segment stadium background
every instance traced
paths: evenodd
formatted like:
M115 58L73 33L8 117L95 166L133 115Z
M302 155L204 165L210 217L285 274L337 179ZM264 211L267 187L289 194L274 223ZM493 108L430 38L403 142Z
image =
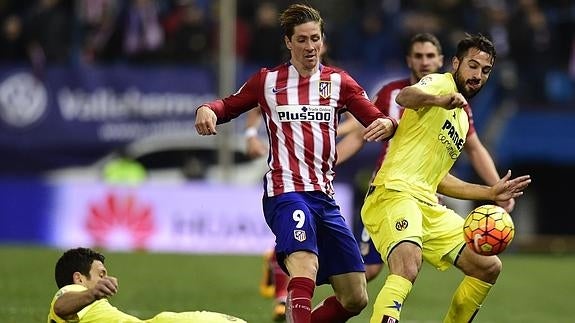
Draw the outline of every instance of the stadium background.
M193 113L198 103L233 92L259 66L274 66L285 58L276 14L292 1L221 0L126 1L88 0L43 0L32 1L0 0L0 177L0 247L3 275L0 285L10 292L27 285L18 266L45 267L40 293L20 295L0 307L0 316L13 320L24 312L36 322L53 290L50 273L58 249L87 244L110 251L114 263L128 257L128 268L139 261L187 262L193 278L194 264L205 255L218 254L217 267L240 257L246 264L240 276L256 285L259 273L259 254L274 243L262 217L260 203L263 161L250 161L244 156L243 118L221 128L217 138L199 138L193 128ZM326 21L329 62L344 68L372 95L385 80L406 76L403 45L414 32L428 31L440 36L448 67L456 42L466 32L481 32L490 36L498 48L498 58L492 80L472 102L479 136L491 152L501 173L509 167L517 175L531 173L533 182L513 213L518 235L507 254L538 268L543 262L563 266L573 262L575 226L572 182L575 174L575 4L569 0L473 1L457 0L423 1L377 0L333 1L305 1L319 8ZM360 202L379 146L370 144L337 171L338 197L351 224ZM103 170L122 150L146 167L147 179L134 185L110 184L103 175ZM199 305L226 311L226 306L198 300L174 304L176 311ZM464 157L456 165L455 172L464 179L478 180ZM163 308L135 303L120 297L119 301L147 314ZM266 321L267 307L259 316L245 309L252 322ZM150 267L150 276L165 270L162 264ZM573 278L557 275L567 279L555 289L574 284ZM167 260L161 260L161 253L178 253ZM535 322L534 316L516 322ZM179 297L166 297L166 305ZM187 283L201 285L196 279Z

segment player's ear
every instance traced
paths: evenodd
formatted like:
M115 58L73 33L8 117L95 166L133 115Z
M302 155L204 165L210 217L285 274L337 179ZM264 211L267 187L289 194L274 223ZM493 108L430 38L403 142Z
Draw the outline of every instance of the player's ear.
M444 55L439 55L439 69L441 69L443 67L444 63Z
M286 45L287 49L291 51L292 48L290 39L286 36L284 36L284 41Z
M405 56L406 65L410 70L412 67L411 57L408 55Z
M452 64L453 70L457 70L459 66L460 62L458 58L455 55L452 59Z
M84 278L84 276L79 272L74 272L73 275L73 280L74 284L83 284Z

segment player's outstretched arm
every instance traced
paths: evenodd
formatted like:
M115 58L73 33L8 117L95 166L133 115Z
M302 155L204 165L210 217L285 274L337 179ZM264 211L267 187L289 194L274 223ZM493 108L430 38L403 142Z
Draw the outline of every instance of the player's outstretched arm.
M93 288L92 288L79 292L70 291L65 293L58 297L58 298L54 304L54 313L59 317L65 319L73 317L82 309L99 299L112 296L116 294L118 290L118 286L117 279L111 276L107 276L100 279Z
M217 117L214 111L212 111L207 105L201 105L196 111L195 127L199 135L216 135L217 133L216 129Z
M396 97L396 103L403 107L414 110L416 110L427 107L435 106L442 107L446 109L452 109L466 106L468 102L461 93L454 93L446 95L436 95L427 93L416 86L412 85L403 88Z
M511 171L508 171L506 175L502 178L493 186L479 185L466 182L448 173L443 179L438 186L438 192L445 195L458 199L475 200L480 200L503 201L518 197L522 195L524 189L528 186L531 181L530 175L526 175L511 179Z

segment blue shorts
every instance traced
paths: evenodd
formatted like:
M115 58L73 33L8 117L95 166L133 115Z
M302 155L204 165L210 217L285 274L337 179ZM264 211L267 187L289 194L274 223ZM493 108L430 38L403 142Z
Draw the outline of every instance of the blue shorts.
M297 251L307 251L315 253L318 257L319 263L319 268L316 280L316 286L329 283L328 278L335 275L353 272L364 272L365 270L357 243L349 227L340 213L340 209L333 199L322 192L315 191L311 192L290 192L271 197L263 197L263 211L268 225L276 237L276 254L278 262L287 273L283 260L290 254Z
M383 264L384 263L380 253L376 249L374 244L363 224L359 221L357 237L359 247L364 263L367 265Z

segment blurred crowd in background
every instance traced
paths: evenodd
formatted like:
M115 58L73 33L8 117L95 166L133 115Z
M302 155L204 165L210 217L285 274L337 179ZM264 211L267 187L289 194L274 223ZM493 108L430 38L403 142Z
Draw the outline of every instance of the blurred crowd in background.
M427 31L436 34L442 42L447 61L454 54L454 46L465 32L481 32L488 35L495 43L498 51L497 63L503 86L517 94L520 100L535 104L542 103L559 108L575 100L575 1L568 0L358 0L310 0L305 1L319 8L326 20L326 38L329 45L329 57L343 67L360 66L385 72L404 69L404 45L414 33ZM217 65L218 37L218 1L212 0L36 0L32 1L0 0L0 14L2 25L0 37L0 64L29 63L38 68L49 65L66 64L108 64L113 63L156 64L192 64ZM278 15L292 1L237 0L236 52L239 63L269 66L278 65L285 57Z

